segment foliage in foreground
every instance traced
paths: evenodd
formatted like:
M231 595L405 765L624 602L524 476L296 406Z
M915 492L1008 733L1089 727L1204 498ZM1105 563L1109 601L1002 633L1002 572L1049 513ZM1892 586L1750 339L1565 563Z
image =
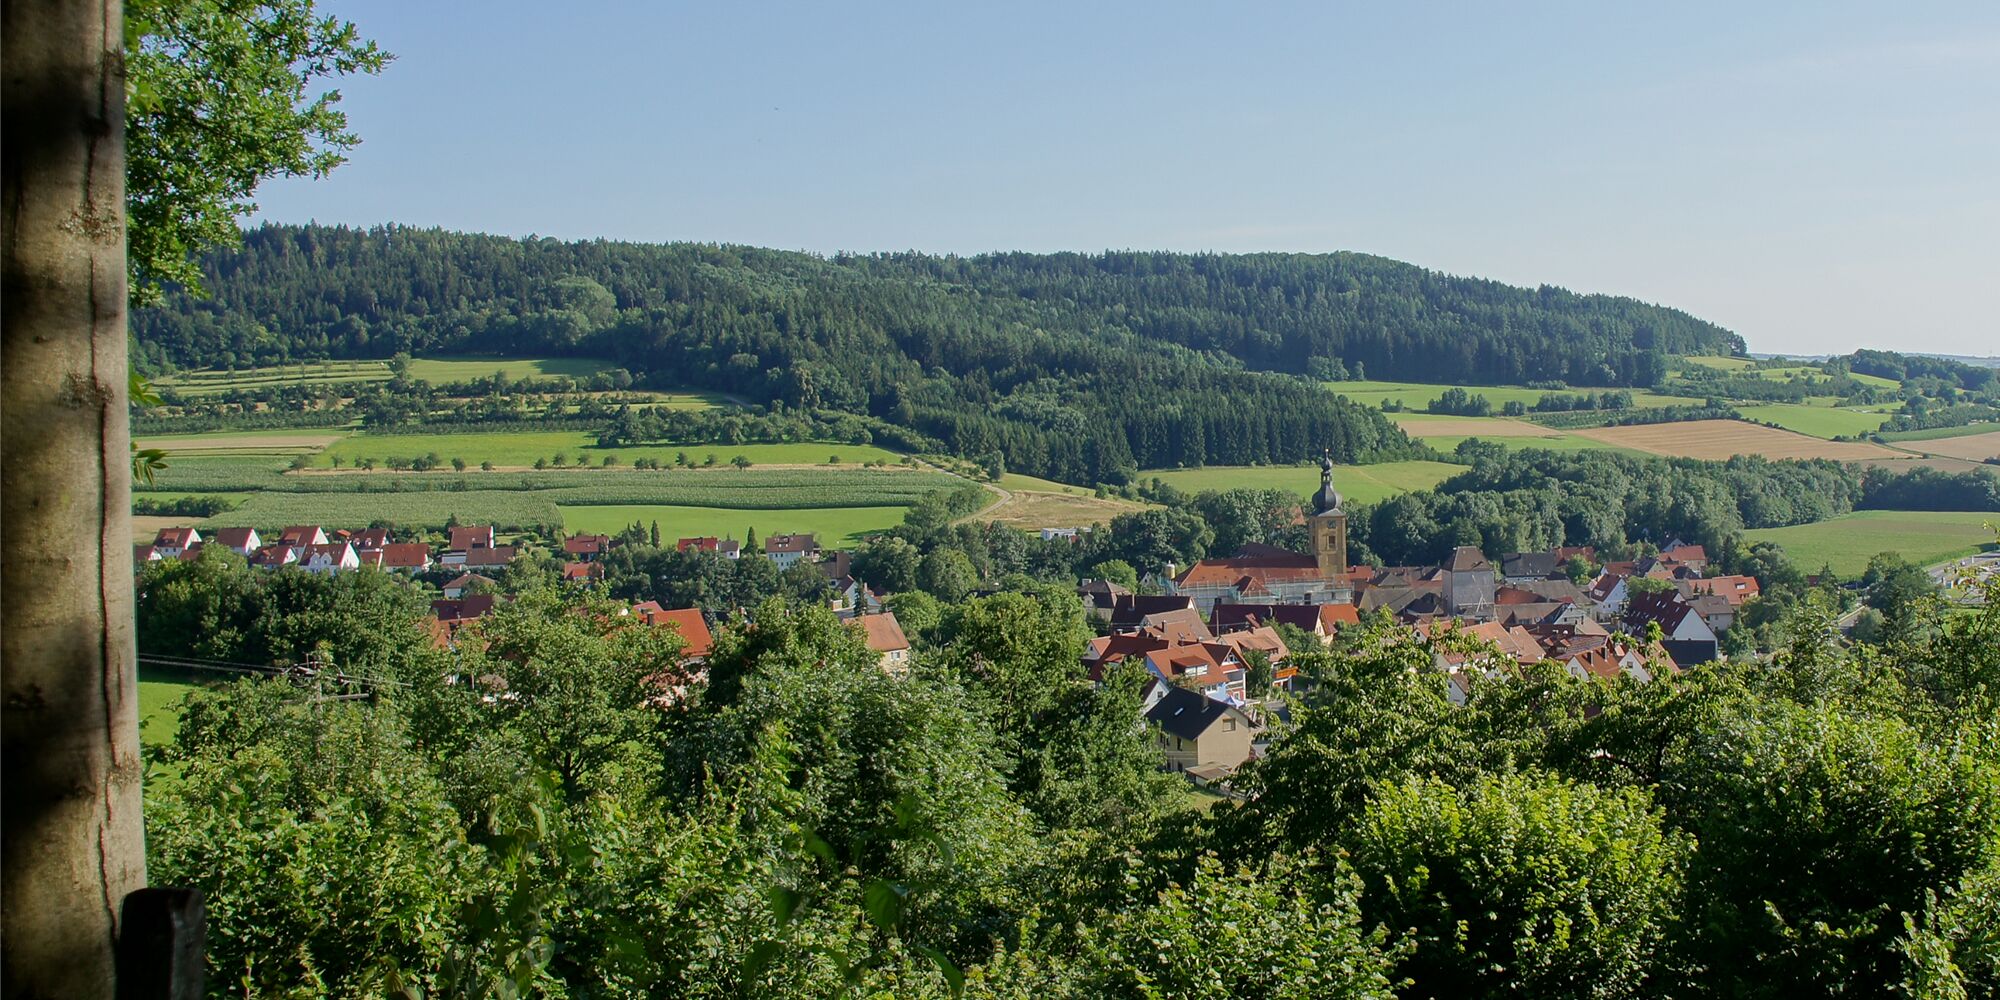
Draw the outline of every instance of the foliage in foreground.
M908 678L886 677L857 635L823 611L773 601L719 634L706 687L664 709L645 681L673 668L672 638L529 591L449 654L423 644L354 650L385 682L373 703L315 701L312 690L259 680L196 693L148 788L152 877L210 894L215 995L898 996L1728 997L2000 995L1995 889L2000 883L2000 604L1951 613L1926 598L1889 624L1880 644L1850 647L1827 639L1827 611L1810 601L1790 621L1791 648L1766 665L1719 666L1643 686L1578 682L1555 670L1487 680L1454 707L1425 653L1371 625L1297 661L1317 683L1238 782L1248 801L1191 811L1135 718L1139 677L1115 674L1098 690L1077 675L1082 611L1071 598L1007 594L940 607ZM296 594L304 621L337 622L343 595L330 587ZM183 593L179 621L205 621L202 601Z

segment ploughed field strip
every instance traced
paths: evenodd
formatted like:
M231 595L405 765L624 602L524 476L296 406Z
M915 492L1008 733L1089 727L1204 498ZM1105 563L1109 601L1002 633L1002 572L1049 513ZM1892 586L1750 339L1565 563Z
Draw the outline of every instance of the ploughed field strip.
M1609 445L1629 448L1662 456L1722 460L1738 455L1760 455L1767 458L1823 458L1847 461L1907 457L1904 453L1867 442L1833 442L1788 431L1733 420L1702 420L1681 422L1581 429L1571 433Z
M1945 437L1905 442L1899 446L1908 450L1976 462L1984 462L1988 459L2000 456L2000 431L1989 431L1984 433Z

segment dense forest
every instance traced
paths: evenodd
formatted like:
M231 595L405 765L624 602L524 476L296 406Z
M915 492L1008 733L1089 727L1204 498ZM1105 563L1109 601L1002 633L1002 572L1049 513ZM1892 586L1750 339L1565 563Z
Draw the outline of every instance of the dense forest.
M133 317L134 360L143 367L247 365L314 358L388 358L400 352L542 354L609 357L651 387L690 385L733 393L761 405L873 415L934 439L959 455L1002 454L1011 468L1074 482L1125 482L1138 467L1304 460L1327 450L1349 462L1414 455L1410 441L1379 414L1329 398L1304 376L1336 358L1381 377L1645 386L1663 375L1666 353L1740 351L1740 338L1681 313L1627 300L1453 278L1372 256L1109 254L831 257L739 247L519 240L427 230L268 226L248 232L241 250L215 252L203 262L208 299L180 293Z

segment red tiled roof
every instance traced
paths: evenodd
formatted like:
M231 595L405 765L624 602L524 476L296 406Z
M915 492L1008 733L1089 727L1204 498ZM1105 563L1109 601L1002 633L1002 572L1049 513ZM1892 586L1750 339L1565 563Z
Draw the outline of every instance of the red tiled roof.
M420 543L387 543L380 548L380 565L386 568L424 568L430 564L430 550L427 544Z
M243 527L217 529L211 536L211 540L222 546L241 552L250 547L252 540L256 533L253 528Z
M563 565L563 578L567 581L592 581L603 578L605 571L603 565L599 563L581 562L573 562Z
M868 615L855 619L862 626L868 648L874 651L884 653L909 649L909 643L894 614L886 611L880 614Z
M1731 575L1684 580L1683 584L1691 594L1710 594L1726 599L1731 606L1737 606L1749 599L1760 595L1760 585L1754 577L1743 575Z
M469 552L477 548L494 546L494 529L489 525L463 525L450 528L449 532L448 551Z
M807 552L817 550L819 546L814 535L808 534L779 534L768 536L764 544L764 552L775 553Z
M683 641L682 656L686 658L705 657L713 649L713 636L700 610L694 608L670 610L663 610L655 600L633 606L633 613L641 618L646 624L654 626L674 626Z
M580 534L567 537L563 543L564 552L570 555L593 555L602 553L609 547L610 536L602 534Z

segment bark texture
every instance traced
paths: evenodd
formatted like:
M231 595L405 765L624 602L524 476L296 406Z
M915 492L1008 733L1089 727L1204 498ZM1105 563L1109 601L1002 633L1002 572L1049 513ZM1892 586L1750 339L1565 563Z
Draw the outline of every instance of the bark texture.
M0 131L0 344L0 687L5 689L0 722L0 808L4 808L4 840L0 840L0 989L6 999L111 997L117 927L122 898L145 883L132 609L128 447L122 30L118 0L5 0L0 9Z

